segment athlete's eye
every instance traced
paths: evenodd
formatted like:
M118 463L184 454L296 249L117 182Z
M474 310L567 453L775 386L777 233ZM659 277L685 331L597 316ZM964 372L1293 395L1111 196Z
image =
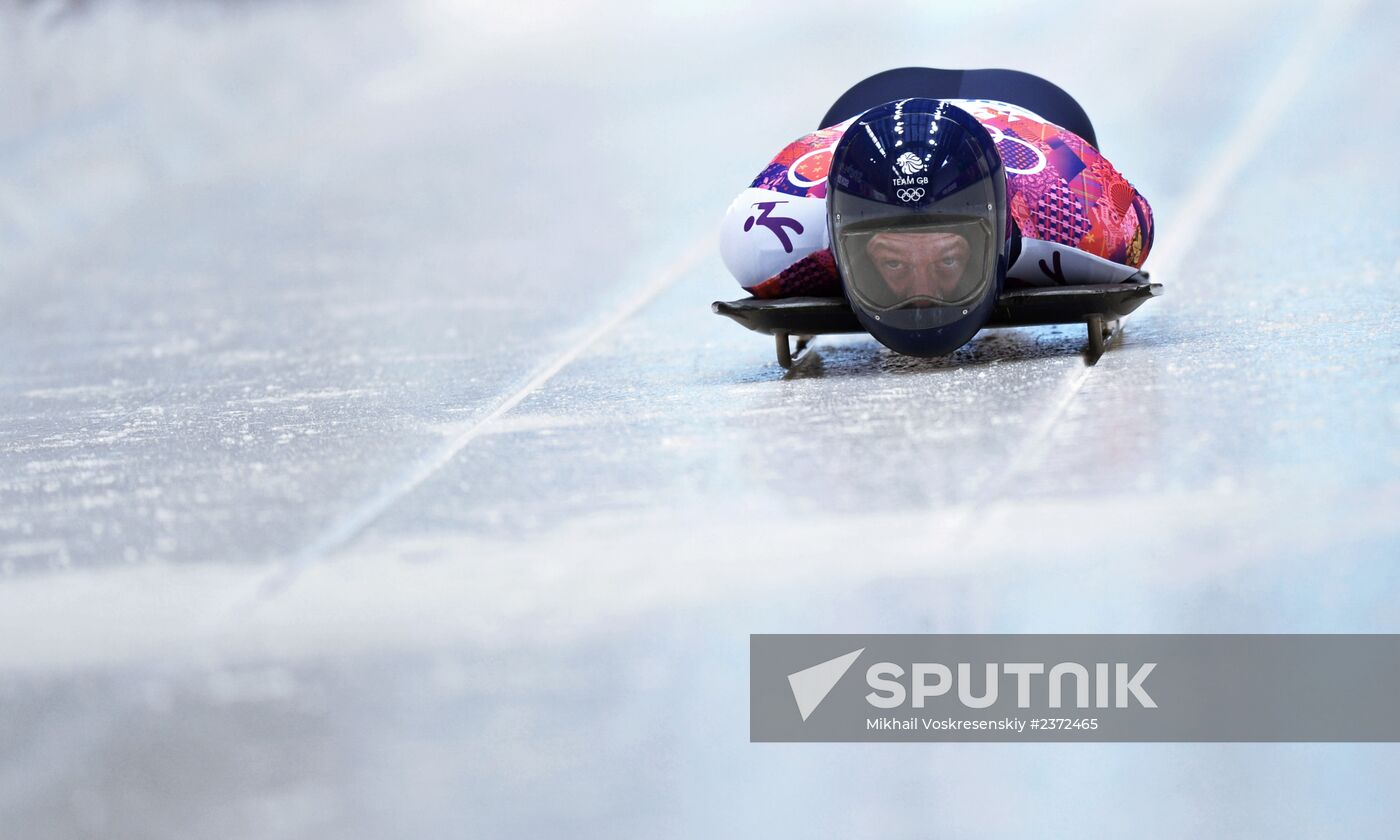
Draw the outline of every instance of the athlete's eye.
M903 269L904 264L901 260L889 259L882 261L882 265L886 270L897 271Z
M942 259L942 266L952 268L960 263L960 259L955 256L947 256Z

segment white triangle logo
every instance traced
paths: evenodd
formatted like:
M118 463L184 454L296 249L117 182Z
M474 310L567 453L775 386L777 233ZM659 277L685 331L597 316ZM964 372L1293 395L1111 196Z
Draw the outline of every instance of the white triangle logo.
M803 721L807 720L864 650L863 648L788 675L788 680Z

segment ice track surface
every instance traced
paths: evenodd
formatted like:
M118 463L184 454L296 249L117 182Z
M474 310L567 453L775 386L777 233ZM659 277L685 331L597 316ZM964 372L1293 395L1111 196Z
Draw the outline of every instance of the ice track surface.
M0 834L8 838L749 837L1376 837L1394 834L1400 751L1387 745L749 745L747 635L754 632L1400 632L1400 278L1395 3L926 4L858 11L848 2L755 10L746 5L142 4L23 4L0 12L0 629ZM1050 77L1087 106L1107 154L1153 201L1160 231L1149 267L1167 294L1136 313L1097 368L1081 363L1082 329L1049 328L986 333L948 361L904 360L867 339L820 340L811 366L784 376L767 341L708 313L709 301L739 295L716 256L715 229L727 201L781 145L809 129L841 90L872 72L907 64L1017 67Z

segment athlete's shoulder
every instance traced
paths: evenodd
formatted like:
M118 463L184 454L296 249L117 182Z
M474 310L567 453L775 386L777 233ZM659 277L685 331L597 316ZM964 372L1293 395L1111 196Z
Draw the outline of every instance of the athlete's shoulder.
M829 244L826 223L827 180L833 151L852 119L808 134L784 146L730 204L721 227L721 255L729 271L744 288L757 295L794 294L800 289L809 293L831 293L835 273L825 256Z
M1075 248L1089 255L1135 269L1143 264L1151 248L1153 233L1151 209L1145 198L1087 139L1018 105L990 100L954 101L978 120L995 142L1006 173L1010 213L1022 234L1029 239Z
M809 133L789 143L778 153L750 184L750 188L765 189L790 195L823 199L826 195L826 183L834 148L855 118Z

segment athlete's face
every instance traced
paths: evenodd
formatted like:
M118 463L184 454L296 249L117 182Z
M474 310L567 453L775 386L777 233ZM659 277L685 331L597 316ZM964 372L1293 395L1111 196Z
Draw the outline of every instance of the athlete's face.
M871 237L866 244L867 253L890 290L903 299L923 295L944 299L954 299L967 270L971 254L970 242L961 235L947 232L927 232L913 233L883 232Z

